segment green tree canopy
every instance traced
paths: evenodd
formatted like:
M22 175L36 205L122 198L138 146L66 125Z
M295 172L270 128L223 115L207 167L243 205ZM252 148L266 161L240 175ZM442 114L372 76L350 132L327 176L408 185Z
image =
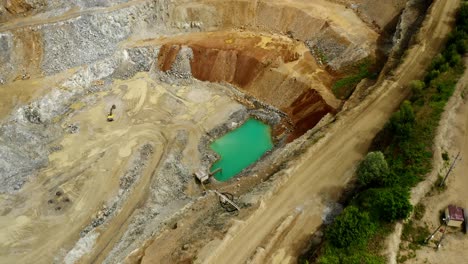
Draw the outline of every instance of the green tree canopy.
M397 139L404 140L408 139L410 137L415 121L415 116L413 108L409 101L404 101L400 107L400 110L393 114L388 124L390 129L393 133Z
M375 229L375 224L371 221L367 212L360 212L358 208L354 206L348 206L335 220L331 227L327 231L326 236L333 245L339 248L342 248L354 245L361 245L366 243L368 237L374 233Z
M358 167L357 172L358 183L362 186L384 186L388 185L390 181L389 181L388 177L389 173L389 168L384 156L382 152L379 151L375 152L371 152L367 154L365 159L360 163Z
M370 212L372 217L381 220L385 222L392 222L396 220L404 219L408 217L413 208L409 200L410 195L408 190L403 188L393 187L395 188L378 188L370 189L360 194L358 199L361 206L363 208Z

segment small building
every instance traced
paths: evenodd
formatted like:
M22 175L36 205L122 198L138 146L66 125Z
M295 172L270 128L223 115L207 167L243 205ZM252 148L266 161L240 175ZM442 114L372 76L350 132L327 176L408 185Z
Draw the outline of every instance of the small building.
M201 169L199 170L195 173L196 178L202 183L204 183L208 181L209 177L209 175L205 170Z
M461 227L464 221L465 221L464 216L464 212L463 208L455 206L456 205L449 205L445 211L445 215L447 223L448 226L457 227Z
M464 231L466 235L468 231L468 214L467 210L464 210L464 214L466 222L465 220L465 227Z

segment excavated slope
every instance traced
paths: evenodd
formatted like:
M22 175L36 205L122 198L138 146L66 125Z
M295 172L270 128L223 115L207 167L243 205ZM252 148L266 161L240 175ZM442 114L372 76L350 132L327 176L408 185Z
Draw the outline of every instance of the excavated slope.
M196 78L203 81L231 83L246 93L287 113L292 122L294 129L290 139L301 135L316 124L327 113L335 113L340 104L327 87L331 82L333 77L319 66L304 45L289 39L262 35L257 36L251 32L229 32L214 32L205 34L192 34L183 38L170 39L153 43L161 44L158 59L158 68L162 71L171 71L182 46L190 48L193 54L190 64L191 68L191 74ZM152 41L143 41L140 45L148 45ZM284 132L280 130L276 133Z
M328 59L327 64L335 70L339 69L365 57L374 56L378 35L372 28L367 25L351 10L342 5L335 4L325 0L308 1L304 0L283 1L279 0L266 0L252 1L246 0L212 1L201 0L191 1L184 0L173 3L171 16L174 20L175 25L179 27L198 27L208 30L236 28L241 28L286 34L303 42L308 42L310 46L316 46Z

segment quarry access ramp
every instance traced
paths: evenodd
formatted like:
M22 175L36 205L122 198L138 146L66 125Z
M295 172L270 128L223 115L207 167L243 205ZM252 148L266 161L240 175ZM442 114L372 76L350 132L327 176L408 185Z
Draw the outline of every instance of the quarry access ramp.
M244 221L237 222L220 242L206 246L200 253L198 260L203 263L239 263L288 263L293 262L297 254L295 245L309 239L312 232L322 224L323 196L328 195L336 198L351 178L356 165L367 152L371 141L409 92L407 85L411 81L422 77L426 68L443 44L452 27L455 13L459 5L459 0L435 0L430 9L414 45L409 49L404 61L395 71L393 77L382 80L374 87L374 92L358 107L339 115L326 136L310 149L289 169L287 178L269 197L264 199L256 212Z

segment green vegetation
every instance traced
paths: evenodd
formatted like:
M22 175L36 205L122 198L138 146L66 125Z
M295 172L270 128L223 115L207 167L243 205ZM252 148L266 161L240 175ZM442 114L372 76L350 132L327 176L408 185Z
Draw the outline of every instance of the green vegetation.
M321 250L317 263L384 263L383 259L379 255L380 247L375 245L383 240L383 235L394 226L391 223L408 217L413 208L409 201L409 189L422 180L431 169L432 147L436 131L446 103L453 93L457 82L464 69L462 58L468 50L468 1L464 0L458 14L456 27L450 35L444 49L432 62L423 81L415 80L409 84L412 94L409 100L403 102L398 110L374 140L372 148L375 152L370 152L357 168L358 193L351 199L350 204L326 231L326 240ZM424 243L424 239L429 235L428 227L416 225L412 220L404 225L402 238L411 251L407 255L398 257L400 262L415 256L414 250ZM339 89L353 83L358 83L358 76L364 76L369 73L363 67L359 74L338 81L333 88L336 95L341 93ZM416 219L422 219L425 209L423 205L418 205L414 208ZM448 160L448 154L444 153L443 159Z
M360 164L357 170L357 176L358 182L361 186L365 187L374 186L384 186L390 181L388 177L389 173L388 165L382 152L378 151L379 152L372 152L368 153L366 157Z
M339 248L343 248L348 246L359 245L366 241L368 237L374 233L375 229L375 224L371 221L367 212L360 211L357 207L353 206L348 206L343 212L343 213L336 218L332 228L327 233L327 238L334 246Z
M318 57L320 61L321 64L327 64L328 62L328 58L323 50L316 46L315 46L313 50L314 50L314 52Z
M446 152L442 153L442 157L444 161L449 161L449 156L447 152L445 151Z
M404 262L409 259L416 257L415 251L427 243L425 241L430 234L430 231L427 225L422 226L415 223L415 222L411 220L404 224L401 239L402 237L402 243L400 246L401 249L405 249L406 251L405 255L400 255L402 252L398 255L398 262Z
M362 79L372 77L376 75L370 71L371 62L365 59L365 61L352 68L352 74L337 81L333 84L332 90L336 97L340 99L345 99L349 98L357 85Z
M421 220L425 213L426 209L424 205L420 203L418 204L414 207L414 218L417 220Z
M383 222L393 222L397 220L404 219L408 217L413 208L409 201L409 193L408 189L396 187L391 188L375 188L367 190L359 194L358 200L361 208L366 209L373 217L373 219L377 219Z

